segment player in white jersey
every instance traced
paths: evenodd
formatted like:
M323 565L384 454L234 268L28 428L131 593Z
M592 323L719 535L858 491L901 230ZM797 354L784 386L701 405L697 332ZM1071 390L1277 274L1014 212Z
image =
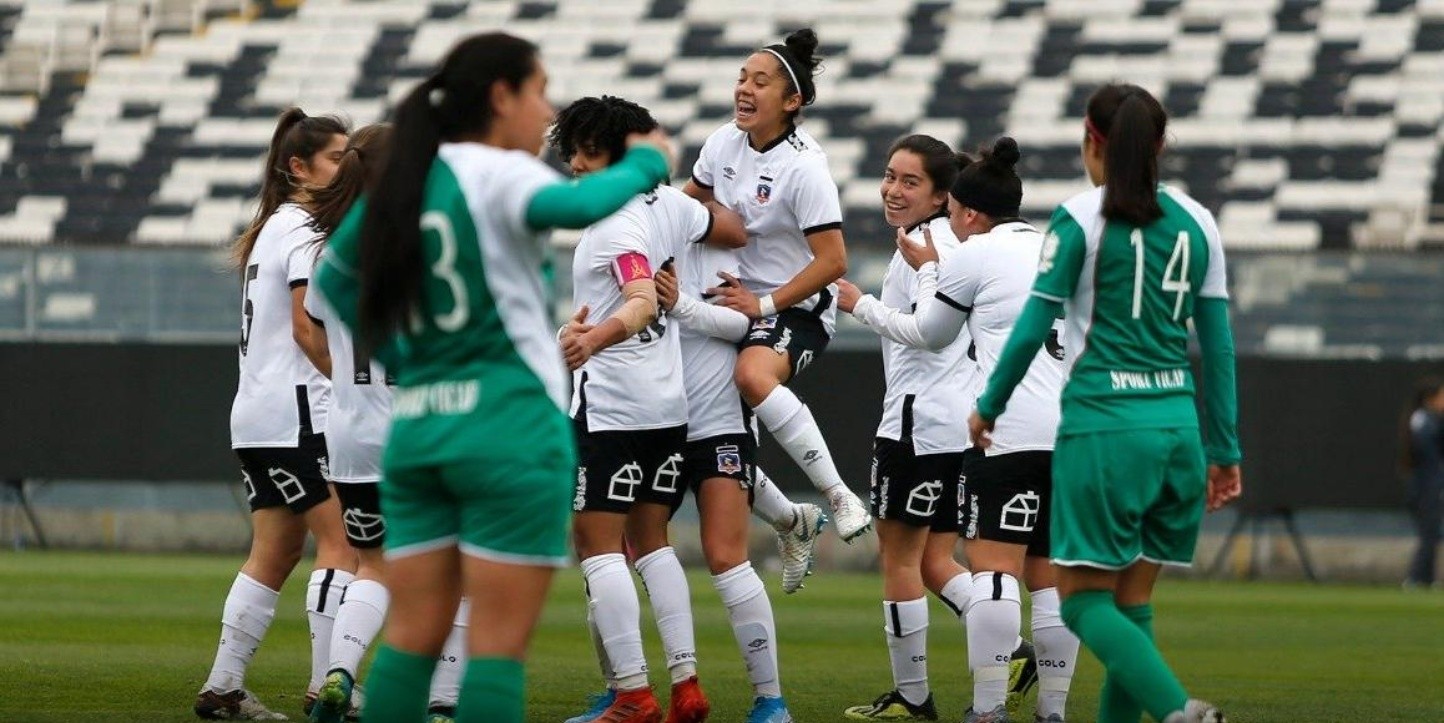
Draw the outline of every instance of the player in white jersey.
M1049 526L1052 492L1051 462L1058 424L1060 398L1066 375L1064 350L1058 339L1061 324L1055 321L1051 342L1038 352L1006 415L999 419L990 447L969 449L964 468L964 493L968 510L967 553L974 570L974 593L967 609L970 666L974 677L974 702L965 720L986 723L1009 720L1007 685L1010 657L1021 629L1019 578L1024 579L1033 600L1032 632L1038 661L1039 697L1035 720L1053 723L1064 721L1066 698L1080 643L1062 622L1055 572L1050 564ZM905 320L901 315L880 321L917 346L935 350L957 338L965 326L976 351L979 379L986 379L992 372L1030 293L1044 236L1018 216L1023 187L1013 168L1020 156L1016 141L1004 136L960 173L950 192L950 218L954 232L967 240L960 249L948 253L932 245L901 247L902 256L919 270L920 286L931 292Z
M825 156L815 139L795 125L802 107L814 102L817 37L809 28L790 34L785 43L770 45L752 54L740 70L734 95L735 118L707 138L685 192L705 202L716 201L740 214L746 223L750 244L740 252L740 281L715 288L721 302L755 320L737 359L735 381L756 416L831 503L836 530L844 540L852 540L869 528L872 519L859 498L844 485L812 413L785 384L814 361L830 341L836 314L833 282L845 273L847 265L840 201Z
M976 363L969 358L970 340L965 332L936 353L887 338L887 329L874 327L881 334L886 385L883 413L875 442L871 491L871 512L876 517L884 578L884 621L895 687L869 704L846 709L846 718L862 720L936 720L937 714L928 683L927 662L928 604L924 593L930 589L961 618L971 594L972 576L953 556L962 524L959 488L964 452L969 446L964 424L971 405ZM924 229L929 229L940 254L952 254L961 244L948 225L947 193L967 159L957 155L943 142L923 134L903 137L891 146L881 188L886 222L897 229L898 246L922 246ZM917 273L906 264L899 250L890 261L880 299L862 295L853 284L840 279L839 308L867 323L888 308L909 310L921 303Z
M334 610L357 565L341 526L340 506L327 489L325 429L329 382L308 358L310 336L303 301L312 268L310 215L300 203L308 198L308 188L322 187L332 179L346 143L347 126L333 117L309 117L298 108L290 108L280 118L267 155L257 216L232 249L242 280L239 380L231 415L231 442L240 460L252 515L253 535L250 554L228 593L222 617L222 635L212 670L194 705L195 714L206 719L285 719L261 705L244 687L245 672L274 616L279 591L301 557L308 530L317 540L316 566L308 586L306 604L313 639L329 641ZM308 693L319 687L314 665Z
M380 504L381 454L390 423L393 377L376 362L368 358L324 296L308 286L305 298L306 311L311 318L314 347L323 350L332 382L326 438L330 478L341 504L346 537L359 556L355 579L348 585L335 617L323 683L317 693L318 704L308 703L310 720L320 723L336 723L359 714L360 705L349 693L364 655L382 627L390 597L382 581L385 521ZM391 125L375 124L353 132L331 184L313 192L309 204L316 244L321 244L334 231L365 187L375 182L389 148ZM465 655L465 605L460 609L433 680L429 723L449 721L454 714Z

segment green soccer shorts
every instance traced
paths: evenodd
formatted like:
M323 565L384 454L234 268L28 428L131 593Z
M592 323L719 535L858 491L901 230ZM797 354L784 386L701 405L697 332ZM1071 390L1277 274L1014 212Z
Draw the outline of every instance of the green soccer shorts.
M386 468L380 487L387 528L385 545L388 558L404 557L456 545L465 554L486 560L511 564L561 567L568 564L568 542L572 508L572 483L575 469L573 453L539 454L508 450L485 459L474 459L427 466Z
M1052 555L1055 564L1121 570L1141 559L1161 564L1191 566L1206 498L1206 461L1198 428L1174 428L1082 433L1059 437L1053 458Z

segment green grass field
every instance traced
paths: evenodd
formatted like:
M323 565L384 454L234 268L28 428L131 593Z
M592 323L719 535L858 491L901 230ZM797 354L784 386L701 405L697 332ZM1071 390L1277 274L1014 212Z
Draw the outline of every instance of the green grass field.
M1224 705L1231 721L1269 723L1288 721L1444 721L1444 594L1407 594L1396 589L1167 582L1158 600L1158 637L1192 693ZM0 554L0 721L188 721L193 696L209 669L223 598L241 558L24 552ZM840 721L842 707L866 702L890 686L880 615L880 580L873 575L818 574L798 596L775 595L784 688L798 722ZM597 674L584 624L578 570L563 570L537 636L529 669L529 720L555 722L575 713L585 694L597 687ZM285 591L280 611L249 678L261 699L297 718L308 667L309 648L299 575ZM744 673L720 605L704 574L692 576L702 680L714 703L714 721L740 721L750 701ZM960 719L969 690L963 630L943 607L934 606L930 653L932 680L944 720ZM1101 669L1085 652L1074 684L1069 721L1093 721ZM655 671L660 671L658 642L647 623Z

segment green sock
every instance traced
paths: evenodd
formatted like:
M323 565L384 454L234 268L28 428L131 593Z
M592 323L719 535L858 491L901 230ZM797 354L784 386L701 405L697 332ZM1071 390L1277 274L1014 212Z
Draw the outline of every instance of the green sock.
M436 663L436 656L408 653L383 644L376 655L368 675L364 719L376 723L395 721L423 721L426 715L430 683Z
M1149 637L1116 606L1111 591L1087 591L1073 594L1062 603L1062 614L1067 625L1103 664L1109 679L1117 683L1157 721L1165 721L1170 714L1183 710L1188 694L1174 675Z
M524 723L524 666L520 661L507 658L477 658L468 661L462 684L460 701L455 719L457 723Z
M1140 723L1143 714L1142 707L1127 692L1113 676L1107 676L1102 687L1100 699L1100 711L1098 723ZM1149 603L1135 606L1122 606L1117 609L1131 621L1151 640L1153 639L1153 609Z

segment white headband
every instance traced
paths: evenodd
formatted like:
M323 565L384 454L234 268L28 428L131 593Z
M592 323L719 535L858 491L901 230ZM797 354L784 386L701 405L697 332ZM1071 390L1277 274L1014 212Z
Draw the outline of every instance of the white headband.
M790 64L782 54L772 48L768 47L763 49L775 56L786 70L790 77L795 90L802 96L803 90L800 85L798 78ZM804 94L804 105L806 105L805 98Z

